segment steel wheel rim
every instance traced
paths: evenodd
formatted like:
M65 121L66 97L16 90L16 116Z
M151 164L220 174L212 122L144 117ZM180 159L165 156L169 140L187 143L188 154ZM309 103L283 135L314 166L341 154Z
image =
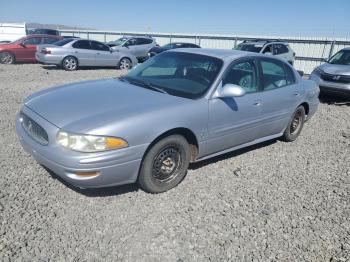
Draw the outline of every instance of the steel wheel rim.
M6 64L11 64L13 61L13 56L12 58L11 54L7 53L3 53L2 55L1 53L1 63Z
M178 171L182 161L181 160L181 155L179 149L175 146L167 146L160 151L154 159L152 167L152 177L157 181L165 183L168 182L172 181L177 175L177 171Z
M291 123L290 128L290 132L293 136L295 134L299 131L302 121L302 117L303 119L301 112L299 111L297 112L296 112Z
M70 70L74 70L76 67L76 63L75 59L71 58L69 58L65 60L65 67Z
M120 69L128 69L130 68L130 64L131 64L129 60L127 59L122 59L120 62Z

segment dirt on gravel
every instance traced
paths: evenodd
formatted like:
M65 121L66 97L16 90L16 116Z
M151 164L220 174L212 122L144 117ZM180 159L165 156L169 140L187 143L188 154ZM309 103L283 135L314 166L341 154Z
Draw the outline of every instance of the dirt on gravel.
M350 261L350 102L325 99L315 116L305 125L300 137L293 144L276 140L191 165L187 176L181 184L168 192L156 195L148 194L133 185L94 190L83 190L70 187L51 175L21 148L15 131L14 120L24 98L31 93L51 86L84 80L118 76L124 72L113 69L87 69L69 72L36 64L0 65L0 142L0 261L219 261Z

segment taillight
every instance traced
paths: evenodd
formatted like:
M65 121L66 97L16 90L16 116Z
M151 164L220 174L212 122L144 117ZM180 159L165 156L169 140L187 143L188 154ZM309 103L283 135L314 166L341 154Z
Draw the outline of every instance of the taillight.
M47 48L43 48L41 51L41 53L46 54L51 54L51 51L46 49Z

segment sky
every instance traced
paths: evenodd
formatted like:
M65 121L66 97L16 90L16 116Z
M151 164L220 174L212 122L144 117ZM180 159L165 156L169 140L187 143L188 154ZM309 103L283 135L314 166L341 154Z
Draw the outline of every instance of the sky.
M49 24L61 24L102 30L180 33L192 33L256 35L297 36L350 37L350 0L238 0L217 0L213 1L199 0L122 0L104 0L100 1L78 0L61 0L57 1L41 0L32 1L28 0L0 0L0 22L33 22Z

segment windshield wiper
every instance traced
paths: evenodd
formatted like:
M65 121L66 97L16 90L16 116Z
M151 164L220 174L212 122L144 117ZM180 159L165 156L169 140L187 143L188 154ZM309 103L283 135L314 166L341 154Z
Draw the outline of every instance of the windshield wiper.
M129 83L144 87L150 89L154 91L161 92L161 93L168 94L168 92L164 90L164 88L155 84L142 80L132 78L128 77L129 78L123 77L118 78L122 81L127 81Z

